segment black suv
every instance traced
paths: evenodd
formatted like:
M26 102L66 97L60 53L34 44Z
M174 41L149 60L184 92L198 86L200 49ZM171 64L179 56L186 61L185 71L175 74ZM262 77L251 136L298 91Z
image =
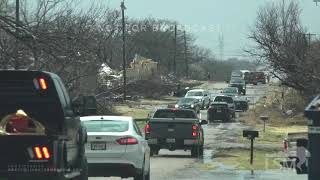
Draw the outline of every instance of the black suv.
M216 120L222 120L224 122L229 122L231 121L233 116L233 112L230 111L230 108L229 108L227 103L225 102L213 102L208 109L207 114L207 118L209 122L214 122Z

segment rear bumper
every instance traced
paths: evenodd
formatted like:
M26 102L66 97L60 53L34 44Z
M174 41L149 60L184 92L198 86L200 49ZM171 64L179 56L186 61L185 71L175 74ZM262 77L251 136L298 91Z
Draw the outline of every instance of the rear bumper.
M89 163L88 166L89 172L89 176L92 177L99 177L101 176L106 177L115 176L124 178L131 177L135 176L136 174L140 174L142 173L142 169L136 168L131 164L115 163Z
M230 114L228 113L208 113L208 118L209 122L211 120L224 120L229 118L230 116Z
M165 139L161 138L162 139L156 138L149 138L147 140L150 147L156 147L160 149L167 149L171 150L184 149L192 149L193 147L202 145L201 141L197 139L174 139L174 141L170 138Z

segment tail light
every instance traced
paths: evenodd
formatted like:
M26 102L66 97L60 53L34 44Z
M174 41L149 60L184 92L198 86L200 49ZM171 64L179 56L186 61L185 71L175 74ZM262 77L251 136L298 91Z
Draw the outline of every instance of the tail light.
M150 129L151 129L150 123L147 123L144 130L145 132L145 134L149 134L150 133Z
M192 125L192 135L193 137L197 137L198 135L198 126L196 125Z
M42 90L47 90L48 87L47 86L46 80L43 78L39 78L39 83Z
M213 112L215 109L213 107L209 107L208 110L208 112Z
M39 160L44 159L48 159L47 160L51 158L50 152L48 148L46 146L42 147L37 146L33 148L33 153L34 151L35 157Z
M283 146L284 152L288 152L288 140L285 139L283 142L284 143Z
M125 137L127 138L122 138L117 140L117 143L121 145L131 145L138 144L138 140L136 138L132 137Z

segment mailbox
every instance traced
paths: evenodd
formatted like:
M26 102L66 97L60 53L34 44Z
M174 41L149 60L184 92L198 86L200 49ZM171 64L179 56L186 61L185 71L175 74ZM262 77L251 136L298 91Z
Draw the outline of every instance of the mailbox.
M308 161L308 179L311 180L318 180L320 176L320 170L319 172L320 162L320 96L317 96L306 108L304 113L307 118L309 119L308 124L308 149L310 153L310 157Z
M260 118L262 121L266 121L270 119L269 118L268 116L260 116Z
M250 130L243 130L243 137L248 137L246 138L253 139L259 137L259 132L258 131Z

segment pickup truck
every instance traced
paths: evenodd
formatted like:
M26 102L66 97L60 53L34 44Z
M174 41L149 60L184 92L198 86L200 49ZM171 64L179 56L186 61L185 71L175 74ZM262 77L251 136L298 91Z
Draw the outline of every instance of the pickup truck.
M202 125L209 123L205 120L199 120L195 111L186 109L158 109L148 120L145 129L145 137L148 142L149 146L151 150L151 155L157 155L160 149L168 149L172 151L179 149L186 150L191 150L191 156L196 157L203 154L204 136Z
M41 180L45 179L60 180L64 179L83 180L88 180L88 175L87 160L85 154L85 146L87 135L85 128L80 123L80 119L78 114L81 114L80 109L86 110L85 106L73 104L70 100L68 93L61 80L58 76L52 73L39 71L12 71L0 70L0 147L0 178L13 179L37 179Z

